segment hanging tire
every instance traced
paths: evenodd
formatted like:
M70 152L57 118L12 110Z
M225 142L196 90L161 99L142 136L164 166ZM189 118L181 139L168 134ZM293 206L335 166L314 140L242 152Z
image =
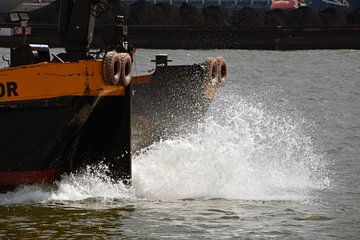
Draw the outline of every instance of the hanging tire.
M132 63L131 56L127 53L121 53L119 54L120 58L121 66L120 85L124 86L128 86L130 84L132 76Z
M105 57L103 59L103 77L105 81L106 82L111 85L118 85L120 81L121 73L121 60L120 56L117 52L113 51L111 51L106 53Z
M213 86L217 85L219 81L218 67L218 63L216 58L212 57L207 57L209 58L206 58L204 63L203 63L205 74L205 76L207 84L209 84Z
M220 56L216 58L218 70L218 82L220 86L223 86L225 84L227 77L227 64L225 58L221 56Z

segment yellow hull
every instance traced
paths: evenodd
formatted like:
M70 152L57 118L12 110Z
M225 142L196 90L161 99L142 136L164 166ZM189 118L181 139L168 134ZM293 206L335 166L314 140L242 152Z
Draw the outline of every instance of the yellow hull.
M125 90L123 86L108 85L103 79L102 60L85 60L83 61L67 63L43 63L0 69L0 102L7 102L31 100L44 99L66 96L124 96Z

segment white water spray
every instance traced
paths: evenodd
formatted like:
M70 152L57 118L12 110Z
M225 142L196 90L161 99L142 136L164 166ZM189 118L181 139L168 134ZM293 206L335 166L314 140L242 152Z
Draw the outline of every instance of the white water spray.
M14 191L3 194L0 194L0 205L31 203L66 202L85 201L91 199L96 199L99 206L102 202L107 204L114 200L131 200L135 198L135 196L132 189L127 188L123 183L114 183L112 179L107 175L108 171L108 167L100 163L98 166L90 167L90 166L83 170L75 174L64 175L60 181L56 182L54 186L35 185L29 186L21 186ZM80 207L88 206L87 201L83 205L80 203Z
M312 191L324 188L329 184L324 164L324 159L314 152L311 139L302 132L302 120L267 111L248 103L240 98L234 99L234 95L217 103L217 108L213 108L204 123L200 124L197 132L155 144L134 159L133 164L133 185L138 197L165 200L196 198L214 198L256 200L280 200L300 199L309 197Z

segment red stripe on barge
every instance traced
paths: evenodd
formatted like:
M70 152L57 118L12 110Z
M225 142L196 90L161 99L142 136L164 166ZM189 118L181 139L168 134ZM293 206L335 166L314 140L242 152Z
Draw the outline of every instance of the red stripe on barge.
M59 177L63 172L63 170L57 169L54 169L50 170L35 171L17 172L0 172L0 186L10 186L26 184L32 184L42 182L49 182Z

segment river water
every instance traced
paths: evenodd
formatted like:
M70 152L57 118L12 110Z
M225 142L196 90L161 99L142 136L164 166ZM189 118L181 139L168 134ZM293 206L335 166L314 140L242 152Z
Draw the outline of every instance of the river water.
M360 239L360 79L360 51L347 50L325 51L290 51L284 52L266 51L222 50L190 51L184 50L150 50L138 49L135 72L141 74L154 67L150 60L158 53L168 53L174 64L190 64L203 61L205 57L223 55L227 59L229 76L226 86L220 90L202 122L197 123L192 132L153 144L150 148L133 158L133 185L129 190L120 184L113 184L103 173L105 166L98 166L98 171L84 171L75 175L65 176L52 189L45 186L28 186L0 195L0 239L33 239L37 238L78 239L256 239ZM0 53L9 55L3 48Z

